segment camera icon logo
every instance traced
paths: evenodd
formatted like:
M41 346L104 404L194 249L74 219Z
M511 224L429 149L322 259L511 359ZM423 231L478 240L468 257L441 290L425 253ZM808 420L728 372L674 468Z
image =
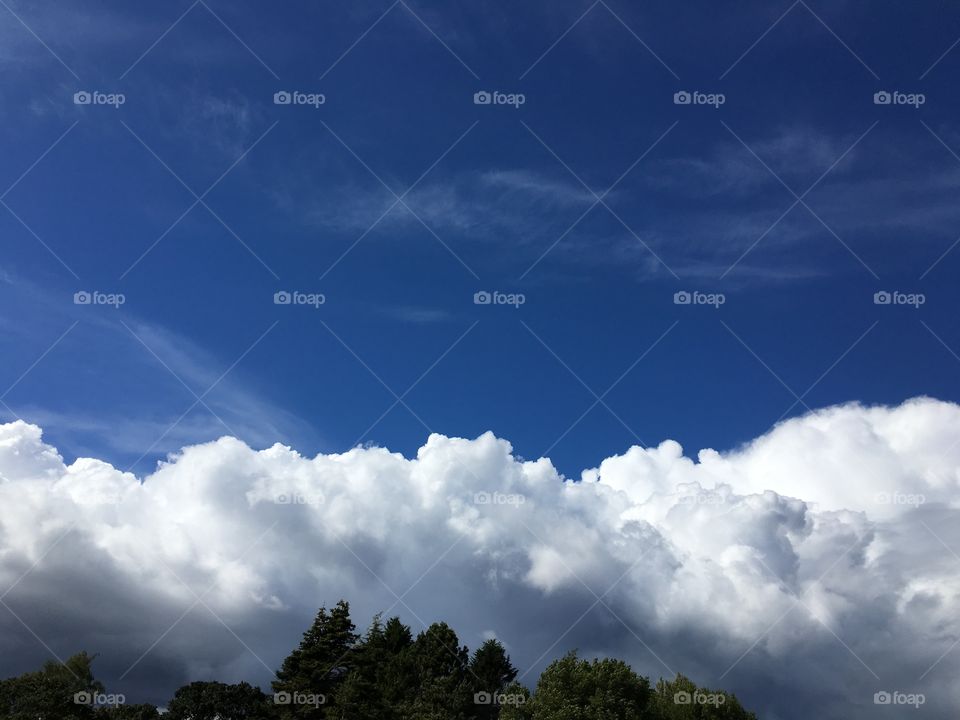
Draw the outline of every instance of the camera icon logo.
M691 104L692 100L692 96L690 92L686 91L679 91L674 93L673 100L674 104L680 105L684 105Z
M678 705L687 705L691 704L692 700L691 694L686 691L680 691L674 694L674 703Z
M73 703L80 705L92 705L94 700L93 694L88 691L81 691L74 694L73 699Z
M292 300L292 294L286 291L279 291L274 293L273 300L274 304L279 305L287 305L291 304Z
M292 94L287 91L279 91L274 93L273 100L274 104L279 105L287 105L291 104L292 100Z
M488 705L492 704L493 700L492 696L489 692L481 691L474 694L474 704L481 705Z
M891 304L892 300L892 296L890 292L886 291L878 291L873 295L874 304L879 305L887 305Z
M490 92L486 91L479 91L474 93L473 100L474 104L479 105L488 105L492 103L492 96Z
M887 705L891 704L892 696L889 692L885 691L881 691L874 694L874 704L879 705Z
M273 699L274 704L279 705L288 705L292 703L292 696L290 692L282 691L274 694Z
M91 93L84 91L79 91L73 94L73 100L74 104L79 105L87 105L91 104L92 98Z
M692 296L690 292L686 291L679 291L674 293L673 300L674 304L681 305L686 305L691 304Z
M92 300L92 294L86 291L79 291L74 293L73 300L74 304L79 305L87 305L91 304Z
M490 504L491 500L490 493L483 491L485 492L478 492L474 494L474 503L479 505L483 505Z
M473 298L474 304L481 305L486 305L491 304L492 300L492 296L490 292L486 291L479 291L474 294Z
M875 105L887 105L891 104L892 100L892 96L889 92L885 91L879 91L874 93L873 100Z

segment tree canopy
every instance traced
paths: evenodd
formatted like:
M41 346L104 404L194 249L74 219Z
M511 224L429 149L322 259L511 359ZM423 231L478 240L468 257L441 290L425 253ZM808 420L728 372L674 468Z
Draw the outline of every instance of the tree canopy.
M110 695L92 673L93 656L81 651L63 663L50 661L37 671L0 681L0 720L223 720L757 720L732 694L699 686L683 675L653 685L622 660L611 658L586 660L573 651L549 664L532 690L518 682L518 673L501 641L488 638L472 654L449 625L437 621L416 635L400 619L375 617L365 633L357 633L347 602L341 600L332 609L322 607L296 647L282 662L269 694L247 683L229 684L212 681L194 681L178 689L166 705L164 716L151 704L127 704L123 695Z

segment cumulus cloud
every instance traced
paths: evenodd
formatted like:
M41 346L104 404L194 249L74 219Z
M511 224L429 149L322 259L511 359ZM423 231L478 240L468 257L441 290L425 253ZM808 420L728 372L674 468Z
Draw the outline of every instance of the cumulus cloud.
M34 426L20 421L0 426L0 665L5 674L27 670L52 652L62 657L82 648L101 653L97 672L115 690L159 702L189 678L267 681L320 604L348 598L361 625L377 610L398 614L414 627L445 618L472 647L492 635L505 639L528 684L552 658L575 646L585 654L618 655L652 677L683 671L705 684L730 687L765 718L873 718L879 690L925 693L924 717L954 716L960 702L954 679L960 666L958 603L960 552L960 406L922 397L895 407L836 406L790 420L733 452L701 451L695 460L669 439L653 448L633 447L572 479L562 478L548 459L521 461L506 441L487 433L473 440L431 435L412 459L375 446L308 458L281 444L258 451L231 437L185 448L142 479L89 457L67 464Z

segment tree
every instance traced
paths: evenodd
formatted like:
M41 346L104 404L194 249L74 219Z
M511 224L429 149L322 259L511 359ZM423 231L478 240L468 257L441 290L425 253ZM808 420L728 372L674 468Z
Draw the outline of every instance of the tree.
M326 704L326 717L338 720L418 720L423 717L447 717L451 709L465 711L467 694L464 679L468 655L466 648L459 649L455 633L447 625L437 624L420 635L415 643L409 628L394 616L384 625L377 615L361 640L351 648L347 660L347 669L333 701Z
M178 689L168 708L168 713L163 717L167 720L261 720L273 713L273 706L268 697L258 688L253 687L245 682L233 685L216 682L207 682L197 681Z
M378 677L378 690L389 710L389 714L385 716L394 720L406 720L413 717L413 703L418 691L419 678L413 651L413 638L410 628L402 623L396 616L386 622L384 629L384 642L387 653L386 663Z
M518 682L514 681L507 685L503 691L503 699L499 707L499 720L533 720L533 710L530 691L524 686Z
M467 678L469 652L466 647L460 647L457 635L445 622L433 624L417 636L410 651L416 675L416 695L413 702L413 716L420 720L460 720L467 717L473 708L471 688Z
M660 679L651 691L649 680L636 674L624 661L613 659L582 660L574 651L551 663L540 676L534 694L517 681L517 671L499 640L486 640L472 655L445 622L433 623L414 639L410 629L394 616L384 624L378 614L362 637L357 635L345 600L330 610L322 607L298 646L284 661L273 687L273 698L247 683L193 682L177 690L164 718L170 720L757 720L731 693L703 688L681 674L670 680ZM104 686L93 677L91 666L95 657L82 652L63 663L47 662L40 670L0 681L0 720L158 720L161 716L153 705L103 705Z
M158 720L162 717L155 706L147 704L122 704L114 707L98 709L96 716L97 720Z
M638 675L623 661L612 659L594 660L590 662L578 658L574 651L550 664L540 676L532 703L533 717L537 720L592 720L596 718L607 720L635 720L648 717L647 708L650 697L649 680Z
M91 666L96 656L81 652L71 657L64 663L49 661L45 663L40 671L32 672L0 682L0 716L7 720L88 720L94 717L93 695L104 692L104 686L94 679Z
M388 620L384 629L384 639L387 647L391 653L395 655L408 648L412 645L413 640L412 634L409 627L403 624L398 617L393 617Z
M378 614L374 619L360 643L351 650L350 668L338 690L334 708L328 705L327 715L336 718L349 718L353 720L378 720L388 716L388 710L383 690L380 686L380 678L389 661L390 652L384 629Z
M516 678L517 670L511 663L502 644L494 639L488 639L475 652L468 667L468 677L474 697L474 715L481 720L496 718L500 715L496 698ZM491 702L483 703L485 699Z
M721 691L698 687L692 680L678 673L674 680L668 681L661 678L654 688L651 703L655 720L756 720L756 715L745 710L734 695Z
M335 702L337 690L349 670L350 653L358 639L349 611L349 604L342 600L328 613L324 606L320 609L312 625L304 634L299 646L284 660L276 679L272 684L275 695L280 694L292 700L279 709L282 718L304 718L312 720L324 717L322 704Z

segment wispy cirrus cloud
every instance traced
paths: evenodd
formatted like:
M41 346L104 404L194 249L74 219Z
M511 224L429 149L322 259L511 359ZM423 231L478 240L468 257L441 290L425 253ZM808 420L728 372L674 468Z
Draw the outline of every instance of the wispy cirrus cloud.
M313 426L276 405L245 382L243 368L229 368L245 349L240 345L232 357L217 356L192 339L127 311L73 304L72 291L40 287L9 272L0 286L5 311L0 311L0 322L18 342L3 346L8 385L27 369L6 398L2 413L8 421L15 416L44 426L71 455L91 454L114 457L119 464L134 463L137 469L151 468L156 459L198 439L234 435L258 444L284 437L314 444L319 441ZM78 376L77 357L83 357L83 366L102 368L105 374L82 373L72 398L62 398L42 390L57 388L62 378ZM255 333L246 342L256 341Z

